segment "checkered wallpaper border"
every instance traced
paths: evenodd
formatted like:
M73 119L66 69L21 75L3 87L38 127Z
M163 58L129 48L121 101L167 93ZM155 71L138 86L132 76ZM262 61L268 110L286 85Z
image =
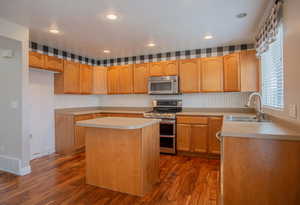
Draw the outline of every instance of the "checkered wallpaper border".
M35 42L30 42L30 51L33 51L51 56L55 56L59 58L64 59L70 60L81 63L82 64L96 65L100 65L102 61L78 55L65 51L54 48L44 45L39 44Z
M189 50L161 53L145 55L118 58L110 59L94 59L76 55L75 54L53 48L43 45L38 44L34 42L30 42L30 50L38 52L49 55L53 55L64 59L71 60L85 64L93 65L110 66L118 65L135 64L151 62L156 62L168 60L187 59L205 57L222 56L243 50L254 50L254 44L245 44L228 46L220 47L209 48Z

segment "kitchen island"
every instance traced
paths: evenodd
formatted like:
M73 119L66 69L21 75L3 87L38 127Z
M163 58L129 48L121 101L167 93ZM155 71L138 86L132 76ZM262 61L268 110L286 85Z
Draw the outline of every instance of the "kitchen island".
M135 118L113 117L106 117L80 121L75 124L86 128L86 177L86 183L92 185L112 190L139 196L142 196L149 192L159 180L159 124L160 120L154 119Z

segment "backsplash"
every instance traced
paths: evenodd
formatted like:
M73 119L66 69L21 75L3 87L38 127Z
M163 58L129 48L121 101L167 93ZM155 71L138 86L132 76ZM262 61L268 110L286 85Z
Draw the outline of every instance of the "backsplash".
M183 102L183 107L190 108L211 108L218 107L225 108L240 107L244 107L248 99L249 93L196 93L192 94L175 95L173 96L169 95L163 96L165 95L99 95L99 106L114 106L121 107L125 106L136 107L151 107L151 103L153 99L181 99Z
M130 64L134 64L152 62L156 62L168 60L187 59L197 58L202 57L206 57L221 56L243 50L250 50L254 49L254 44L246 44L226 46L220 47L208 48L196 49L192 50L178 51L162 53L153 54L136 56L117 58L111 59L95 59L77 55L66 51L64 51L44 45L39 44L35 42L30 42L30 50L45 54L52 56L56 56L59 58L70 60L84 64L104 66L109 66Z

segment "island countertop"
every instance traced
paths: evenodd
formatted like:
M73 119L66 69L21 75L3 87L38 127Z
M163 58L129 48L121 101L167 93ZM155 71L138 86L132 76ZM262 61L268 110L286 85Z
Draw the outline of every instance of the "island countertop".
M149 126L153 124L159 123L160 121L159 119L155 119L137 118L115 117L104 117L102 118L97 118L89 120L78 121L76 124L77 126L88 127L102 128L119 129L140 129L144 127Z

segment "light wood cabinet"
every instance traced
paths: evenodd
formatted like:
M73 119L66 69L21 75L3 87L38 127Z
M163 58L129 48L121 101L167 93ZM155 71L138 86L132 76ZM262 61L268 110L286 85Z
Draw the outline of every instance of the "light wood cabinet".
M209 120L209 153L216 154L220 154L220 142L216 137L217 132L221 131L222 125L223 120L222 117L211 117Z
M227 92L239 92L241 89L241 81L240 62L240 54L238 53L234 53L229 55L224 56L224 91Z
M161 62L152 62L154 63L150 63L150 67L149 74L151 76L163 76L164 74L163 67L163 63Z
M165 61L163 62L164 68L163 66L164 75L168 76L177 75L178 75L179 66L179 62L176 60L172 61Z
M177 150L180 151L190 151L191 135L191 125L189 124L177 124Z
M222 92L223 90L223 57L211 57L209 58L201 58L201 91L206 92Z
M114 66L113 67L109 67L108 70L107 76L108 80L107 82L108 94L118 94L119 88L119 74L118 67Z
M54 71L59 72L63 72L63 59L61 59L55 56L51 56L45 55L44 60L45 58L45 69Z
M195 116L177 116L177 150L179 151L193 153L203 153L216 155L214 154L220 154L220 144L216 137L216 133L221 130L222 122L222 117L217 117Z
M148 91L148 87L149 69L149 63L146 63L142 64L135 64L134 67L134 72L133 70L134 76L134 80L133 78L134 84L134 93L139 94L147 93Z
M182 93L192 93L199 92L200 90L200 59L188 59L186 60L181 60L180 63L179 73L180 79L180 89Z
M64 72L62 73L55 73L54 78L54 90L55 94L80 94L80 67L79 63L78 63L71 61L64 60Z
M75 126L74 144L74 149L78 150L82 148L84 148L85 144L86 127ZM93 119L94 118L92 114L86 114L88 115L83 115L75 116L74 121L75 124L78 121Z
M191 144L190 151L193 152L206 153L208 150L208 125L192 125L191 128Z
M122 65L124 66L119 66L118 70L119 72L119 80L118 93L121 94L129 94L133 93L133 65Z
M29 54L29 67L42 69L52 71L59 72L63 72L63 60L58 58L54 56L50 56L35 52L30 51Z
M93 85L93 70L92 66L85 64L80 64L80 93L83 94L90 94L92 93Z
M180 63L176 60L172 61L165 61L150 63L150 70L149 75L152 76L163 76L178 75L179 64Z
M37 52L34 52L30 51L29 54L29 66L35 68L39 68L43 69L45 64L45 55L41 54Z
M241 69L241 91L244 92L255 92L259 91L259 60L256 56L256 51L254 50L246 50L248 51L243 51L240 53Z
M93 94L106 94L107 92L107 67L95 66L93 68Z
M199 153L207 153L208 149L208 118L206 117L194 116L178 116L177 119L177 150L180 151Z

